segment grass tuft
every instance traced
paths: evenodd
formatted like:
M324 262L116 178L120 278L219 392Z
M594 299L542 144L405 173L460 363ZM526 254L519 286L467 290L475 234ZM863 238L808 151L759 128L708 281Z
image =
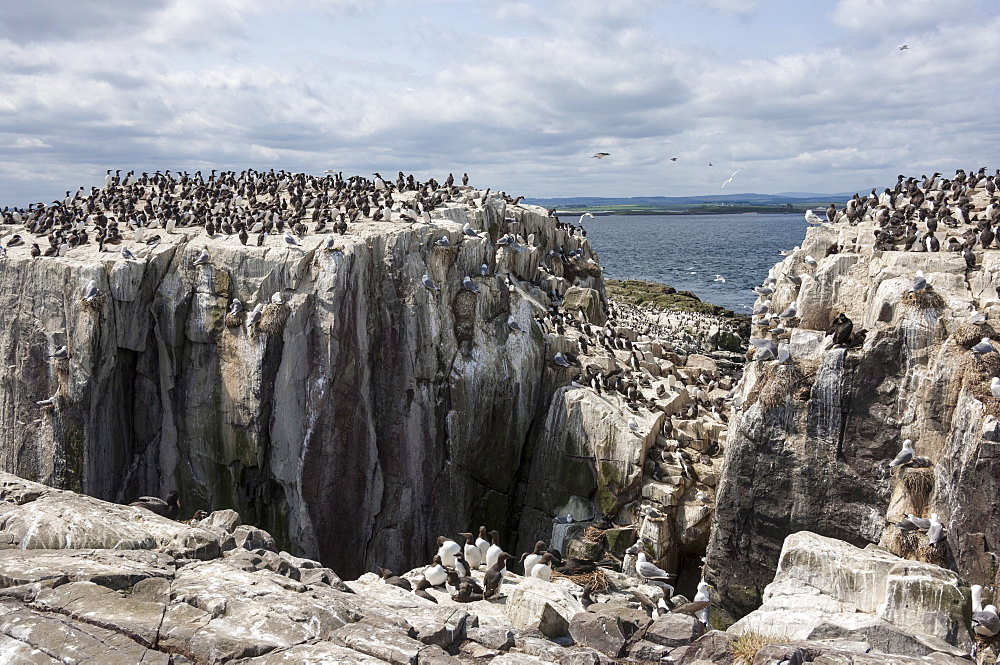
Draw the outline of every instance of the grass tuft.
M785 635L774 633L762 632L754 630L747 630L740 635L730 643L730 652L733 657L733 665L752 665L757 653L765 646L769 644L778 644L791 642L789 638Z

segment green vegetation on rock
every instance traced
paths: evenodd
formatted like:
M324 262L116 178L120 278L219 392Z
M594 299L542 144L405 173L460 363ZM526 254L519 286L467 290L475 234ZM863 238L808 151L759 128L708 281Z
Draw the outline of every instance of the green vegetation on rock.
M750 318L745 315L741 315L719 306L703 302L694 294L688 291L678 291L669 285L643 280L610 280L605 280L605 286L608 296L615 300L639 306L652 306L658 309L710 314L737 320Z

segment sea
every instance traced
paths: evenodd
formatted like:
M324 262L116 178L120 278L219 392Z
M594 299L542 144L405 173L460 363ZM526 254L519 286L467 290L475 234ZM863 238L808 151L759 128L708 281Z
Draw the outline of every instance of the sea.
M802 243L808 225L801 213L793 214L672 215L606 215L583 219L592 248L598 253L606 279L636 279L657 281L693 293L703 301L718 305L739 313L749 313L756 296L751 288L762 283L771 267L780 260L779 250L788 250ZM562 222L577 221L579 216L565 213L558 216Z

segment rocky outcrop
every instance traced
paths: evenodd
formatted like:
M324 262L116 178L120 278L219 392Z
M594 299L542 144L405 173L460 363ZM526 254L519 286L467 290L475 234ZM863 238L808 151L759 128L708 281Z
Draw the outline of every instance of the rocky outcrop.
M861 550L841 541L799 531L785 539L774 581L765 588L763 606L736 622L727 631L734 635L757 631L781 636L790 642L837 639L868 643L869 649L890 654L921 656L939 652L960 656L967 654L972 645L967 625L968 598L954 573L935 565L903 559L874 546Z
M461 531L478 522L504 529L530 429L554 387L544 373L545 344L532 318L545 312L549 297L535 284L538 264L551 251L581 250L573 260L553 261L544 286L555 295L575 284L591 312L602 311L600 270L572 265L592 258L590 246L538 208L508 205L503 197L490 195L475 210L461 201L440 206L428 223L358 222L329 249L324 247L329 235L307 235L293 247L277 236L265 237L263 246L244 246L233 236L207 236L197 227L169 234L136 261L99 251L93 244L73 248L64 256L32 258L26 246L11 250L0 265L0 358L6 369L0 382L0 467L25 477L119 502L178 488L187 517L195 509L232 508L271 531L279 543L356 576L376 563L398 567L426 559L436 533ZM265 304L259 324L243 326L245 311L226 316L236 298L249 310ZM535 238L536 248L497 246L495 242L507 232ZM102 296L83 304L83 287L93 279ZM466 275L474 275L478 295L461 286ZM192 265L204 248L212 258L208 265ZM441 291L423 287L421 274L427 274ZM481 232L473 238L461 232L466 222ZM50 357L61 345L68 348L68 359ZM508 316L520 322L523 333L507 327ZM448 248L435 244L443 235L452 239Z
M347 583L318 562L275 551L271 537L225 510L188 523L175 522L138 507L116 505L0 473L0 650L6 661L45 664L67 662L194 664L236 663L268 665L287 663L471 663L476 662L611 663L616 655L628 653L634 662L659 662L661 655L683 649L699 632L687 615L653 621L629 592L633 588L658 599L657 590L610 571L599 575L609 588L594 594L600 612L585 612L579 600L582 589L565 577L547 581L508 574L496 598L457 603L447 589L431 587L432 602L369 574ZM42 538L25 531L22 526L32 520L48 525ZM620 639L608 638L600 627L614 626ZM415 583L424 573L417 568L404 576ZM482 583L483 572L474 570L473 576Z
M782 543L788 535L804 529L860 546L877 542L899 555L951 567L965 584L993 584L997 570L990 552L1000 540L1000 516L995 500L999 475L991 426L1000 402L989 393L990 376L1000 375L998 353L976 355L968 347L994 333L990 323L1000 310L990 277L1000 268L1000 250L975 248L972 268L960 253L902 251L902 218L917 214L906 207L911 200L905 193L858 213L851 224L846 219L809 228L804 243L771 270L770 315L796 302L797 314L781 326L788 332L770 332L779 321L755 320L755 337L787 342L790 360L779 365L768 360L749 362L734 403L741 405L731 419L706 566L706 578L715 584L719 604L737 618L757 608L778 566ZM946 541L933 547L923 532L904 532L891 524L911 512L922 518L938 512L945 527ZM983 219L990 196L981 183L969 191L930 189L925 196L958 206L958 195L970 199L968 211ZM867 331L846 344L834 345L825 334L834 317L843 312L853 323L854 332ZM917 460L896 469L887 468L906 438L914 442ZM918 269L926 275L931 288L911 293L910 287ZM943 229L964 242L974 222ZM971 309L986 313L985 324L969 324ZM877 248L870 243L880 233Z

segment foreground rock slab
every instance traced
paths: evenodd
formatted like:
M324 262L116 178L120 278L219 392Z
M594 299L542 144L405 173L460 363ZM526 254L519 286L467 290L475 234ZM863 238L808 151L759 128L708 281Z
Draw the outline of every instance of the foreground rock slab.
M967 599L955 574L932 564L905 560L873 546L863 549L809 532L800 532L786 537L774 581L766 589L762 606L734 624L726 631L733 635L754 632L780 636L792 641L842 639L865 642L870 649L899 656L960 655L969 651L973 645L964 620Z

